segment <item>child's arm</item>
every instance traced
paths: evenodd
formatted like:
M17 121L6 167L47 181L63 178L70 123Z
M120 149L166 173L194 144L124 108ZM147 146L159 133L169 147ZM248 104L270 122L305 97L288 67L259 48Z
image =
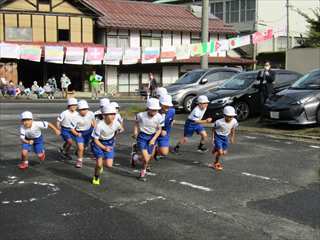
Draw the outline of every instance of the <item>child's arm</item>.
M25 133L24 129L21 128L20 131L20 139L22 142L23 143L32 145L33 144L33 140L26 140L25 137Z
M152 139L151 139L149 143L150 145L154 145L157 139L160 135L162 131L162 130L161 126L157 131Z
M212 142L214 142L215 136L215 129L216 128L212 127Z
M71 133L75 136L76 136L80 137L81 135L82 134L78 132L74 129L76 128L71 128Z
M60 135L61 133L59 129L53 124L48 122L48 127L52 129L55 133L56 135Z
M195 122L201 124L210 123L212 120L212 118L206 118L208 119L200 120L195 120Z
M133 134L133 138L135 138L136 139L139 133L139 125L138 121L136 121L134 127Z
M230 136L230 140L233 145L235 142L235 128L232 128L231 131Z
M98 138L94 138L94 140L95 144L99 146L99 147L105 151L111 151L112 149L112 147L106 146L103 145Z
M97 124L96 120L94 119L93 118L91 125L94 129L95 128Z

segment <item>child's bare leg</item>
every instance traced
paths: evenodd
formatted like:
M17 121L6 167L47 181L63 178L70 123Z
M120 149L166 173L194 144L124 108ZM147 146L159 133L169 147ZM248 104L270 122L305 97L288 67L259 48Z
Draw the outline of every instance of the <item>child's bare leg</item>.
M222 149L218 149L220 150L217 150L215 156L215 160L214 164L215 164L219 163L220 159L220 157L224 155L224 151Z
M99 178L101 170L103 167L103 161L102 157L99 157L96 161L95 172L95 174L94 172L96 178Z
M78 146L77 154L78 156L78 160L81 161L82 161L84 153L84 144L83 143L79 143Z
M68 154L70 151L71 147L73 143L72 139L68 139L65 144L64 147L65 154L66 152Z
M144 177L143 176L145 175L147 167L148 167L148 165L150 158L151 157L146 149L143 149L141 153L142 155L143 166L141 170L140 176Z
M28 151L26 150L22 150L21 153L21 159L22 163L26 162L27 164L28 160Z
M112 168L113 166L113 159L105 159L104 164L104 166L108 168Z

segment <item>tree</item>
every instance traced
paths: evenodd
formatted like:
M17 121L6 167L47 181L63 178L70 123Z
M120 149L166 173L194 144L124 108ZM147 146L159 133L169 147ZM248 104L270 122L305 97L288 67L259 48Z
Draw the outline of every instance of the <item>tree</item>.
M307 38L303 39L302 43L303 47L320 47L320 8L316 8L312 10L312 11L315 16L315 18L311 17L299 10L298 11L299 14L304 17L309 25L309 29Z

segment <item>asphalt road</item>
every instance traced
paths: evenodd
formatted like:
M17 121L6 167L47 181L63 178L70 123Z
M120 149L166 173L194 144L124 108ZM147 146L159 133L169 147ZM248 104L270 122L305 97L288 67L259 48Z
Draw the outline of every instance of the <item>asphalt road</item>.
M285 140L280 140L255 134L237 136L237 144L230 147L230 154L223 159L225 169L220 173L205 167L211 160L211 153L201 154L196 152L197 136L181 149L181 155L171 155L167 158L153 164L153 171L146 183L135 180L139 172L129 167L132 123L126 122L126 132L119 137L114 169L104 171L101 186L92 186L90 182L93 173L94 161L88 153L83 169L75 169L73 161L61 160L56 148L62 143L61 139L55 136L49 131L44 132L47 151L47 160L42 164L31 154L31 167L26 171L21 171L16 167L20 157L20 145L18 135L18 114L24 110L30 110L45 120L54 121L54 116L63 110L64 103L0 103L0 239L96 239L184 239L237 239L241 240L258 239L320 239L320 146ZM172 142L176 142L182 132L182 126L174 126ZM132 103L123 103L124 108Z

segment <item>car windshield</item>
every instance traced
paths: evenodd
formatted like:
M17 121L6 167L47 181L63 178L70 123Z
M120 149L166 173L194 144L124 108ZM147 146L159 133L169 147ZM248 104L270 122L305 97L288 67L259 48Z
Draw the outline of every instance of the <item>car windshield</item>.
M226 81L218 88L221 89L225 89L238 90L245 89L248 87L254 82L256 78L256 74L239 74Z
M308 73L295 82L291 87L293 89L320 89L320 70L319 70Z
M206 72L204 71L190 71L192 72L188 72L183 75L174 83L175 85L186 84L191 84L197 82L197 80Z

